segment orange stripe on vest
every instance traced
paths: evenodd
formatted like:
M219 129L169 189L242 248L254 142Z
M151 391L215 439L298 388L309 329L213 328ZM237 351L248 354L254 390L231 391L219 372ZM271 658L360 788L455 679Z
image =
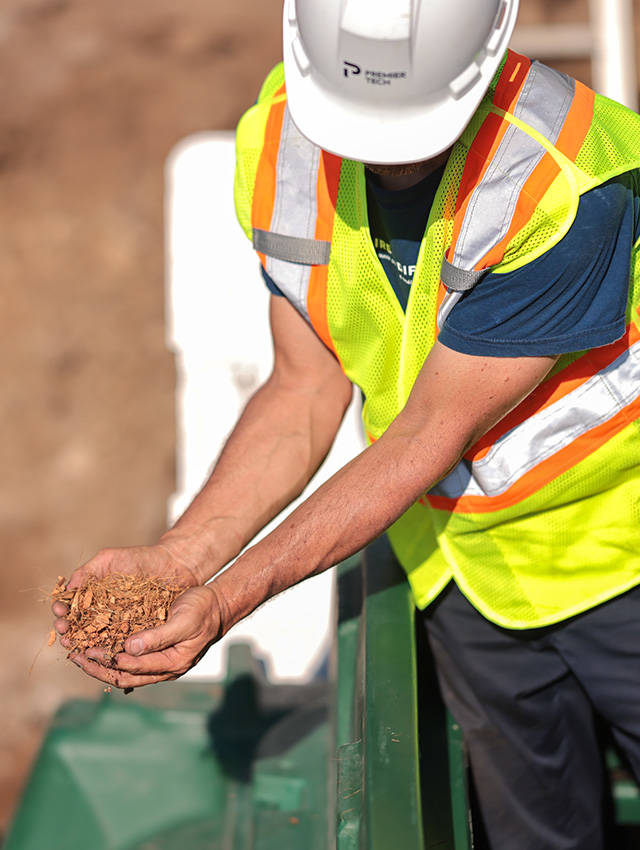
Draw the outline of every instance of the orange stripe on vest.
M315 237L318 240L331 242L336 209L342 159L323 151L320 158L317 185L317 217ZM307 298L307 308L310 320L316 333L339 360L329 329L327 311L327 299L328 265L318 265L311 268Z
M252 209L252 228L270 231L275 201L277 164L280 141L286 106L286 100L282 98L274 103L269 113L265 130L265 138L266 142L262 148L254 191ZM263 266L267 263L264 254L258 253ZM278 91L276 95L284 95L284 85ZM275 145L272 140L278 140Z

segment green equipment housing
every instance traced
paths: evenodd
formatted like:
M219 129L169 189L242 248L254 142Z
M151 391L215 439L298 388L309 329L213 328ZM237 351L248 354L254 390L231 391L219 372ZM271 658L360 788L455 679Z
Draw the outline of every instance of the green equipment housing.
M337 619L328 679L304 685L270 684L245 644L229 649L226 680L219 683L165 683L125 696L114 691L98 701L71 701L59 709L46 736L2 850L286 850L471 850L485 847L479 820L475 816L460 728L443 708L428 654L415 627L413 605L404 575L394 560L384 537L338 567ZM610 776L612 845L619 849L639 846L640 792L611 749L605 751Z

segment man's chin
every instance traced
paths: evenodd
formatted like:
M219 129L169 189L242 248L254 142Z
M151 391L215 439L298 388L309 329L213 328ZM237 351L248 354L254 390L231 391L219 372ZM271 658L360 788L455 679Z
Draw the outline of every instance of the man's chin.
M403 176L412 175L420 171L425 166L425 161L400 164L375 164L365 163L365 167L374 174L381 176Z

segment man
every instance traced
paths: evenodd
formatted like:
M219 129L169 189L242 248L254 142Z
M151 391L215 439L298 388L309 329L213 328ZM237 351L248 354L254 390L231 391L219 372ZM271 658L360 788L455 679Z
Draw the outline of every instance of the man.
M227 630L273 594L344 559L387 529L429 634L446 702L464 731L489 836L496 849L602 848L601 806L602 782L592 707L607 719L640 775L640 593L640 548L637 420L640 412L640 375L636 257L640 118L564 76L505 49L515 21L518 0L431 3L298 0L284 11L284 70L276 67L238 129L236 202L239 218L260 256L271 297L270 319L275 351L274 373L248 404L209 481L182 518L153 546L102 552L72 575L71 588L88 574L138 570L181 577L190 585L163 626L131 638L111 669L98 649L74 658L86 672L118 687L134 687L181 675ZM329 449L356 383L362 390L369 447L211 583L205 585L308 481Z

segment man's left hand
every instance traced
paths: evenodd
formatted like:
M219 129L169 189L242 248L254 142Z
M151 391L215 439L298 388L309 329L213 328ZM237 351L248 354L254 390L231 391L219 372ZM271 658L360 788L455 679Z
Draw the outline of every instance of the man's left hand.
M109 665L106 649L94 648L71 656L71 660L88 674L112 686L120 688L133 688L166 680L176 679L195 665L221 634L221 614L217 595L208 585L191 587L175 601L170 610L166 622L157 627L130 635L125 644L125 652L117 654Z

